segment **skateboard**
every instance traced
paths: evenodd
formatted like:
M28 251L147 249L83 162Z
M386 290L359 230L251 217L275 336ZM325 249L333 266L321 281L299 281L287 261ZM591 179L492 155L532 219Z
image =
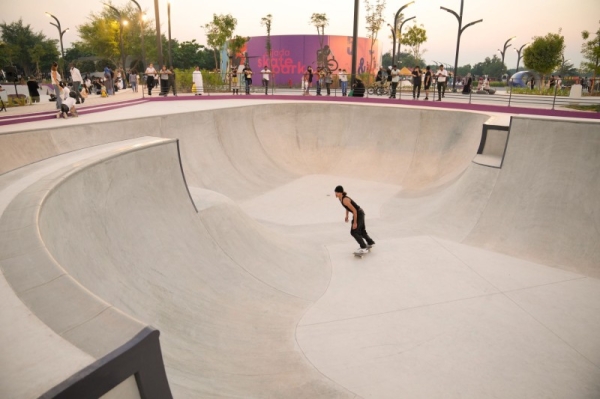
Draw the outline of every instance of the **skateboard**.
M370 253L371 249L366 249L369 251L365 253L359 253L353 252L353 255L356 257L358 257L362 259L362 257L363 257L369 253Z

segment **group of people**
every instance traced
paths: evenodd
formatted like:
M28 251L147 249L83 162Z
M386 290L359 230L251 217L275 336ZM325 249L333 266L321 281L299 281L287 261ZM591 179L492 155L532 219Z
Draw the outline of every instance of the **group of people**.
M426 66L425 71L421 70L420 66L416 66L411 70L413 88L412 95L414 100L420 100L421 88L423 88L425 95L424 100L429 100L429 93L432 85L435 79L437 85L438 97L437 101L441 101L445 94L446 85L449 76L443 65L440 65L437 71L432 71L430 66ZM397 65L395 64L388 68L387 73L382 66L375 79L383 84L384 80L390 83L390 99L396 98L397 88L401 81L401 75Z
M302 83L303 95L310 96L310 89L314 80L316 83L316 96L322 96L322 88L325 87L327 96L331 96L331 86L333 82L333 77L330 69L326 67L317 67L316 73L311 66L308 66L302 77ZM349 95L348 90L348 72L344 69L339 69L337 74L340 85L341 93L344 97ZM363 82L360 78L356 78L355 83L352 87L352 91L350 95L356 97L364 97L365 90L365 86Z

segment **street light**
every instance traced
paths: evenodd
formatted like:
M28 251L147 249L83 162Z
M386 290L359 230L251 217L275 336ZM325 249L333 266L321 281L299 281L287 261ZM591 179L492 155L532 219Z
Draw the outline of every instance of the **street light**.
M407 7L416 2L412 1L400 7L395 15L393 27L396 28L398 24L398 18L402 11ZM396 55L395 51L396 45L396 38L394 34L393 39L393 45L392 64L396 63Z
M167 4L168 20L168 49L169 63L169 67L173 67L172 58L171 37L171 0L168 0Z
M135 0L129 0L131 1L137 6L140 14L140 18L141 36L142 57L142 62L144 69L146 66L145 56L144 35L144 15L142 11L142 9L139 3Z
M505 62L504 64L505 59L506 51L508 47L512 46L513 45L508 43L515 38L517 37L515 36L514 36L510 38L504 43L503 50L498 49L498 53L499 51L502 57L502 62L504 68L505 66Z
M121 56L122 63L123 73L126 73L125 57L123 43L123 27L125 23L119 10L111 5L106 3L103 3L105 7L109 8L114 11L117 15L119 19L120 48Z
M351 74L351 82L352 86L355 82L357 69L357 55L358 47L357 49L358 33L359 6L359 0L355 0L354 9L353 37L352 51Z
M528 45L529 43L530 42L526 43L519 48L519 50L515 49L517 48L513 49L517 52L518 56L518 59L516 68L516 72L520 71L519 70L519 66L521 58L521 53L524 47Z
M398 41L398 59L400 56L401 43L402 31L403 25L407 22L411 20L417 18L414 16L404 20L401 24L399 29L400 37Z
M56 17L48 12L45 12L46 15L52 18L56 21L56 24L52 22L49 23L54 26L58 29L59 33L61 50L61 57L64 58L63 36L69 29L69 28L62 30L60 22Z
M460 40L463 33L467 28L483 21L483 19L478 20L470 23L462 27L463 8L464 4L464 0L461 0L460 15L454 11L444 7L440 7L441 9L446 11L450 13L456 17L458 22L458 33L456 49L455 62L454 70L456 71L458 67L458 60L460 45ZM455 92L456 78L453 81L453 92Z

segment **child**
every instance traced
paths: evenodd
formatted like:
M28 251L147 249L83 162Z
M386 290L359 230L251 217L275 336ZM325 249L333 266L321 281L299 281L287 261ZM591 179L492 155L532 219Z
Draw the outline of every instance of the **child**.
M64 100L62 102L60 111L57 113L56 117L57 119L61 117L62 117L67 120L67 115L70 111L73 117L78 117L78 114L75 108L76 100L74 97L70 96Z

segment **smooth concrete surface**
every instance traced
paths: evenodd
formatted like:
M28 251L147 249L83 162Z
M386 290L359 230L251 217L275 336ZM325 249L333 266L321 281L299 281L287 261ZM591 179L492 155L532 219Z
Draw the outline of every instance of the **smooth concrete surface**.
M599 184L600 125L591 122L553 121L536 118L513 118L505 162L501 169L473 163L487 114L323 103L248 104L241 106L194 109L195 104L162 104L159 112L152 103L145 118L88 125L69 120L62 128L9 134L13 158L0 164L8 173L0 176L13 185L29 176L27 164L51 154L56 161L68 156L82 156L72 172L46 179L44 203L22 190L22 203L40 207L38 220L22 215L22 224L38 226L43 245L66 275L116 311L159 329L168 378L175 397L412 398L596 398L600 396L600 253ZM367 213L367 230L377 243L371 253L361 259L351 255L357 245L350 236L343 209L332 194L336 184L342 184ZM184 172L196 210L182 179L176 144L169 140L97 159L83 153L108 143L144 135L179 139ZM91 330L58 340L58 344L76 348L97 339ZM26 300L13 290L14 311L21 314ZM55 321L32 317L43 328L64 328ZM32 260L40 253L25 241L21 247ZM111 313L96 321L99 327L113 325ZM50 270L35 277L62 281ZM19 148L31 140L30 150Z

